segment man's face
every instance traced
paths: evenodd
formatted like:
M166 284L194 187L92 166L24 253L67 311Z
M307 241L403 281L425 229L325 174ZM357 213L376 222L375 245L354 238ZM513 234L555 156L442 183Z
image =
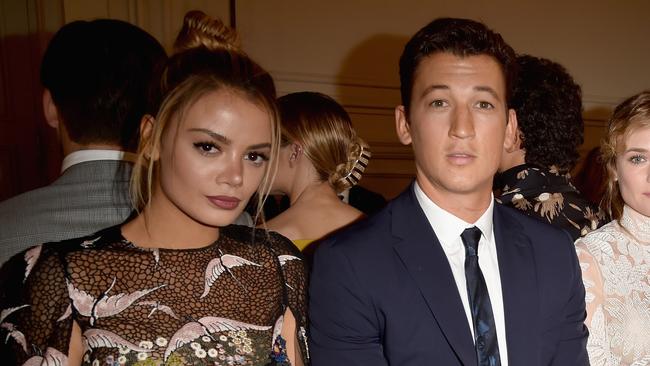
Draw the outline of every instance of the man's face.
M434 200L459 198L463 196L472 196L483 200L491 194L493 176L498 169L503 148L511 144L516 130L516 117L513 110L507 110L505 80L499 64L492 57L485 55L459 57L449 53L440 52L431 55L421 61L415 72L409 116L405 114L404 106L396 107L396 126L399 139L404 144L412 144L416 163L416 174L418 182L426 194Z

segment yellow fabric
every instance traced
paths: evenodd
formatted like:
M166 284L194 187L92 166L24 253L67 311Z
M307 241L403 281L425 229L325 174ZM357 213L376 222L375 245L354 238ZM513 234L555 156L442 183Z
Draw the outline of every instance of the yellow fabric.
M292 240L292 241L296 246L301 251L305 249L308 245L314 241L314 239L299 239L297 240Z

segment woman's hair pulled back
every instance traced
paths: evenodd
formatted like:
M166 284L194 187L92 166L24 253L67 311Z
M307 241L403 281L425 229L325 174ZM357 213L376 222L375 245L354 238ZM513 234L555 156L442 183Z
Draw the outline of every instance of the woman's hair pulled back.
M159 151L164 132L174 123L182 123L186 111L204 95L221 90L226 90L237 94L268 111L271 120L272 146L268 167L259 189L258 210L269 191L276 170L280 141L280 132L275 101L275 87L271 76L241 50L237 33L218 19L212 18L200 11L190 11L185 16L183 25L174 44L174 53L169 59L164 69L158 90L158 110L151 135L141 140L131 184L131 195L136 210L142 210L151 200L153 182L158 178L156 159L152 159L152 154Z
M356 185L359 181L367 165L371 155L368 145L357 135L353 127L349 116L343 107L329 96L315 92L299 92L286 95L278 99L282 132L283 145L295 143L301 146L304 155L309 159L322 181L327 181L337 193Z

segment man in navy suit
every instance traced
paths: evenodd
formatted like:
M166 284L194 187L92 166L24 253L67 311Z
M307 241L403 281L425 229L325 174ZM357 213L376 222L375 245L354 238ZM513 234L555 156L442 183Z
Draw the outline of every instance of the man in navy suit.
M516 71L515 53L499 35L480 23L469 19L436 19L419 31L406 45L400 60L402 104L395 109L397 135L402 143L412 145L416 164L416 181L378 214L325 241L316 253L310 288L311 354L313 366L328 365L587 365L584 290L573 244L567 233L495 203L492 194L492 179L498 168L502 149L514 143L517 124L515 111L508 107Z

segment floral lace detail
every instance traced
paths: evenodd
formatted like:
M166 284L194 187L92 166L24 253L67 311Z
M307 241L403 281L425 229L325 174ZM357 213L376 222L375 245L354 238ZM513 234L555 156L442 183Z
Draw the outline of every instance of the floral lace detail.
M601 366L626 365L650 365L650 277L650 243L647 239L650 234L650 219L635 212L626 206L620 223L614 221L578 240L576 246L585 285L588 317L587 322L590 332L587 348L591 364Z
M621 225L627 230L629 234L633 235L635 239L642 243L646 245L650 245L650 220L634 210L627 206L624 206L624 213L621 219Z

